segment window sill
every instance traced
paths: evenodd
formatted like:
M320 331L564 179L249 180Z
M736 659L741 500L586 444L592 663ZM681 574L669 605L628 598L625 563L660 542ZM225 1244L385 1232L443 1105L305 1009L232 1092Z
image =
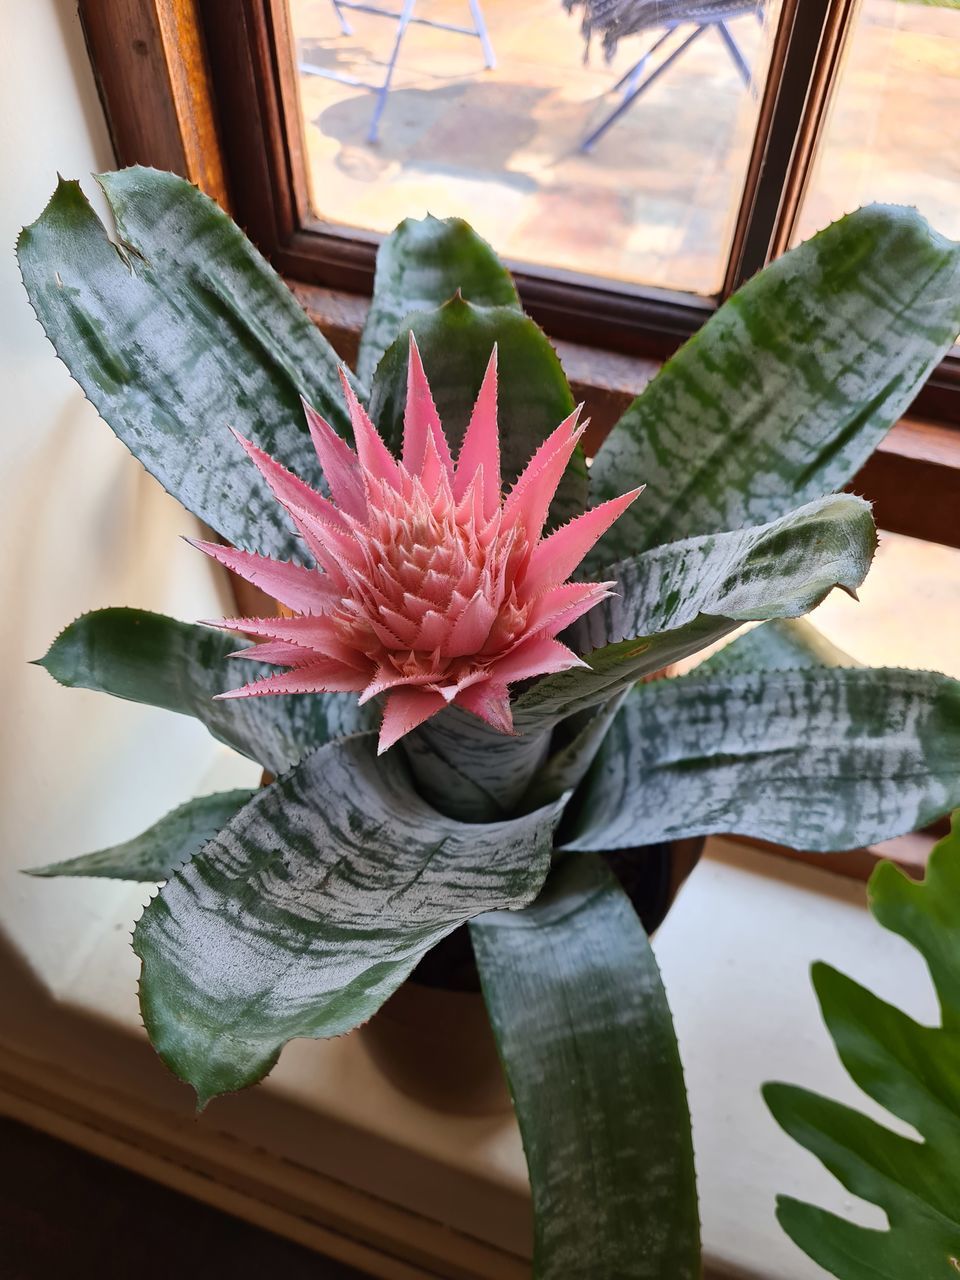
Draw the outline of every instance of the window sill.
M139 887L90 886L85 917L70 905L78 884L67 884L51 916L51 883L32 881L25 892L46 899L43 934L2 959L8 1011L0 1051L0 1110L387 1280L442 1276L449 1280L519 1280L529 1274L529 1205L522 1151L512 1115L462 1116L439 1113L399 1092L373 1062L362 1033L326 1042L297 1041L288 1046L268 1083L215 1103L198 1119L188 1090L169 1075L147 1046L135 1002L136 963L128 944L128 930L147 894ZM925 982L908 949L872 924L863 907L863 887L820 870L782 861L733 842L713 841L655 941L682 1046L694 1120L706 1250L713 1275L808 1280L818 1274L782 1235L773 1217L773 1194L781 1189L842 1209L847 1199L811 1159L798 1153L767 1116L757 1090L765 1078L788 1078L854 1101L819 1018L807 976L811 959L826 958L914 1012ZM66 979L47 962L50 935L59 937L59 955L83 956Z

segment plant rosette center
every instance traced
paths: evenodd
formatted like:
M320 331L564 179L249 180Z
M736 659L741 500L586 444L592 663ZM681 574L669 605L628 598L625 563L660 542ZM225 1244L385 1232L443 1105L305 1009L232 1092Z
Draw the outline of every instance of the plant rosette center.
M497 412L497 353L492 354L455 464L411 332L401 458L392 455L343 375L342 380L356 445L355 453L320 415L305 404L309 428L332 497L324 497L243 437L237 438L291 518L316 565L314 569L208 543L194 544L269 593L294 613L292 617L226 619L213 624L257 638L262 642L234 656L268 662L284 670L218 696L225 698L357 691L360 703L386 695L378 748L382 752L449 705L457 705L506 735L513 732L509 684L587 664L556 636L610 594L615 582L572 582L567 580L593 545L642 491L638 488L605 502L544 536L549 507L585 427L576 409L543 442L506 496L502 493Z

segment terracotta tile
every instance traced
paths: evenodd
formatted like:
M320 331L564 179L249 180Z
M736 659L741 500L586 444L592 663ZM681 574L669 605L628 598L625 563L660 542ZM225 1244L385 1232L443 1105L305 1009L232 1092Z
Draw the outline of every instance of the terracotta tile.
M757 113L715 31L705 33L615 125L588 156L577 149L582 138L618 101L612 86L635 62L657 33L625 39L609 65L596 48L585 66L578 17L566 13L560 0L484 0L483 6L497 56L496 70L484 71L479 41L448 32L415 26L406 35L376 145L365 142L375 95L319 76L299 76L316 208L330 221L381 231L424 211L465 216L507 257L629 280L708 292L718 287ZM917 202L945 232L960 236L960 152L943 144L946 124L960 116L960 13L891 0L864 0L822 160L803 220L806 233L867 198ZM350 12L353 35L341 35L330 0L290 0L300 58L362 78L381 81L397 24L390 19ZM749 17L730 26L754 67L765 67L767 34ZM468 25L466 0L418 0L417 16Z

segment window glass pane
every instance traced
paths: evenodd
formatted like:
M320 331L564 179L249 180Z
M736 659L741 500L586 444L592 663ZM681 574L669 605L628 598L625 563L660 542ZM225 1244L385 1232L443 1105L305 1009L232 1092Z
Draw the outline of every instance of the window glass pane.
M873 666L896 666L939 671L960 678L960 553L958 549L881 531L876 558L860 590L860 603L835 590L812 616L812 620L836 645L864 663Z
M766 71L780 0L570 0L572 11L560 0L380 0L358 6L327 0L290 0L313 210L320 223L385 232L406 216L463 215L510 260L627 282L712 294L720 285L752 141L759 88ZM496 66L485 70L485 44L478 35L449 30L449 26L485 29ZM587 10L597 18L586 61L581 24ZM588 140L621 104L625 110L590 147ZM397 49L389 94L357 83L384 85ZM400 8L417 20L402 31L396 13Z
M837 647L865 665L939 671L960 679L960 645L956 644L960 628L960 550L880 530L877 554L855 602L841 590L834 590L810 616L810 621ZM728 638L674 665L675 673L694 670L708 656L732 642Z
M931 0L927 3L905 0L861 0L847 43L844 61L794 239L802 241L837 217L869 201L915 204L939 232L960 239L960 151L956 144L956 123L960 116L960 0Z

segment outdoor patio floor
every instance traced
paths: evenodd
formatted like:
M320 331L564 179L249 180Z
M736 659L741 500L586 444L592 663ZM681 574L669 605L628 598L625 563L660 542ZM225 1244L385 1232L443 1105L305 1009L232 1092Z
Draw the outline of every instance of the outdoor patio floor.
M498 63L485 71L479 40L418 25L407 30L377 143L365 141L374 105L372 92L315 75L299 76L314 206L322 221L386 232L405 216L466 216L506 259L709 294L719 285L748 155L756 109L716 31L707 31L608 132L589 155L578 151L579 142L617 101L610 89L657 36L657 30L625 39L609 66L596 42L588 65L584 65L579 13L568 14L559 0L484 0L483 7ZM864 0L828 137L829 144L802 221L804 234L868 198L913 201L943 232L960 236L960 159L949 138L960 113L960 12L891 0ZM290 0L299 60L367 80L381 81L397 24L388 18L347 11L353 35L342 35L331 0ZM729 28L762 81L776 6L771 4L765 28L750 15L732 21ZM420 0L416 16L469 25L467 0Z

